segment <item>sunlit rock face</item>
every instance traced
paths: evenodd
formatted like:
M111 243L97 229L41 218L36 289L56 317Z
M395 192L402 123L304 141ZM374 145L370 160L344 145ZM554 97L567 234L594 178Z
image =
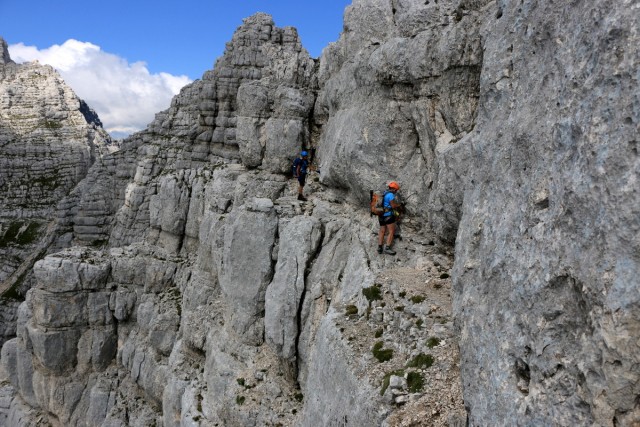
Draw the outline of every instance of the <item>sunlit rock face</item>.
M15 334L15 302L23 299L32 277L29 271L34 261L34 253L41 253L53 241L56 216L56 206L85 176L96 159L116 148L92 109L76 96L55 70L37 63L17 64L11 60L6 42L0 38L0 162L0 280L0 292L5 295L6 302L0 309L5 320L0 329L0 341Z
M212 71L183 89L147 129L124 140L118 152L97 156L88 174L57 206L58 225L48 257L33 258L34 285L15 313L17 334L2 349L1 361L7 381L0 389L0 424L28 425L41 417L59 425L136 426L387 425L412 397L380 392L383 377L390 372L350 330L360 322L383 328L383 345L411 358L425 350L427 337L460 338L460 357L436 362L447 371L460 370L467 415L441 414L442 425L635 425L638 415L638 252L638 92L638 15L600 0L587 6L559 3L466 1L356 0L345 10L343 34L316 59L310 58L293 28L277 28L269 15L255 14L240 26ZM428 266L446 281L454 252L452 297L455 322L430 319L434 306L373 307L362 291L378 284L396 298L401 280ZM408 211L394 258L376 254L377 221L368 214L368 191L399 180ZM309 175L307 204L296 200L297 182L287 177L293 157L302 149L314 149L317 171ZM397 394L407 379L394 374L391 387ZM396 268L413 272L405 276L384 276ZM18 69L3 55L3 69ZM357 318L345 316L345 306L359 313ZM414 285L426 293L428 280Z
M319 147L321 174L324 182L348 190L354 199L365 202L370 190L380 188L391 179L401 181L410 211L448 240L453 242L459 214L461 188L439 193L432 191L445 185L456 186L448 176L449 162L453 163L451 151L460 151L455 144L474 129L479 96L479 87L483 58L481 26L485 11L480 9L486 2L476 2L462 12L457 2L383 1L354 1L345 11L344 31L339 40L326 48L320 61L318 78L322 88L314 112L317 122L323 124Z
M16 64L10 60L6 42L1 39L3 61L0 65L0 145L1 176L3 189L0 216L5 217L50 217L57 202L69 192L85 175L96 158L110 150L111 142L95 113L65 84L57 72L50 67L33 62L24 64Z
M288 195L286 174L300 149L311 145L312 111L318 86L315 77L316 62L303 50L295 28L276 28L270 15L258 14L245 20L212 71L181 91L168 110L159 113L147 129L123 141L119 151L97 159L87 176L58 206L59 223L72 247L44 258L35 264L36 286L30 290L18 314L18 337L8 342L2 361L17 394L6 419L22 424L42 413L64 425L169 425L201 419L224 425L273 424L285 414L291 419L302 404L294 397L296 348L279 349L275 343L265 344L265 293L275 276L284 287L289 273L276 274L278 246L295 247L280 225L301 213L301 207ZM262 374L256 393L263 395L264 404L254 409L235 404L237 381L228 379L231 372L255 383L254 370ZM296 296L287 312L274 306L275 324L269 326L269 336L282 335L279 325L297 323L302 295ZM311 262L321 239L320 222L316 220L313 246L301 260L302 273ZM60 398L56 390L68 390L68 396ZM289 366L286 377L276 373Z

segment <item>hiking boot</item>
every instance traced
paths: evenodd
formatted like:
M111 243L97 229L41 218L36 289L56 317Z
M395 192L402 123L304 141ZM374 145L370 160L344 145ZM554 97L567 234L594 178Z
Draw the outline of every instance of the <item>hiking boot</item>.
M392 250L389 246L387 246L384 248L384 252L385 254L394 255L396 254L396 252Z
M299 195L298 196L298 200L303 201L307 201L307 198L303 197L305 196Z
M377 250L378 254L382 254L383 252L383 246L381 245L379 245Z

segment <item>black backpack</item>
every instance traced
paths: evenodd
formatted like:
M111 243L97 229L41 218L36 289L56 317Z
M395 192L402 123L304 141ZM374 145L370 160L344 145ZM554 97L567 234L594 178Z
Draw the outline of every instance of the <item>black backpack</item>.
M298 157L293 161L291 169L292 173L293 176L296 177L296 173L298 165L300 165L302 169L303 165L302 162L305 162L305 160ZM309 163L310 162L306 161L307 164L306 167L308 167Z

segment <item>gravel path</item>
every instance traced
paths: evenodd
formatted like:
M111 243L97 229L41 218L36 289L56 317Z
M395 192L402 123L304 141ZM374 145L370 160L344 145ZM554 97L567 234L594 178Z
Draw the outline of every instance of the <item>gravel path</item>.
M339 320L337 326L349 342L354 352L366 366L363 370L371 383L379 386L381 403L388 412L383 426L464 426L466 422L459 371L458 340L451 316L451 281L449 271L452 260L440 257L437 261L429 260L418 268L401 267L384 270L377 278L374 286L363 290L363 299L357 305L367 307L366 311L355 313L356 305L346 306L344 318Z

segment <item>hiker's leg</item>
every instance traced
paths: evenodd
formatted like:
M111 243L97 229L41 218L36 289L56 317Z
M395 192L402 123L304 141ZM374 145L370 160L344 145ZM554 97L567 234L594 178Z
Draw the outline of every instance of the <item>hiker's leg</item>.
M378 239L378 245L381 246L383 245L385 232L386 230L386 226L382 225L381 225L379 230Z
M304 188L306 179L306 175L305 174L301 174L298 178L299 183L299 187L298 192L299 196L303 196Z
M392 246L393 239L395 230L395 223L391 223L386 226L387 227L389 232L387 238L387 246L390 247Z

